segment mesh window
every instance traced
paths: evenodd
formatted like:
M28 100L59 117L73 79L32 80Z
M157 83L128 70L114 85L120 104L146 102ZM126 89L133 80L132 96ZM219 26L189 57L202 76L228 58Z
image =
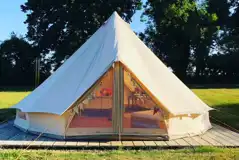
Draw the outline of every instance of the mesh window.
M69 128L111 128L112 126L112 115L113 93L113 71L109 70L103 77L102 79L88 96L79 104L77 104L75 108L73 108L75 115L71 122L69 126Z
M163 115L164 115L163 111L151 98L142 88L132 76L130 72L124 70L124 105L123 124L123 128L144 128L165 129L165 125Z

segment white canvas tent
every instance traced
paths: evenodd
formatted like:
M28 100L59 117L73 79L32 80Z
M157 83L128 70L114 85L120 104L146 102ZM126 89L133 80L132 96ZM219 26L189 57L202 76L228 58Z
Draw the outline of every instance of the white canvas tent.
M163 136L170 139L200 134L208 130L211 126L209 119L209 113L210 108L203 102L174 75L146 46L134 33L126 22L125 23L115 11L110 18L53 74L27 97L13 107L17 109L17 113L14 125L20 128L32 132L41 133L60 138L76 138L105 135L119 135L126 136L128 135L152 137Z

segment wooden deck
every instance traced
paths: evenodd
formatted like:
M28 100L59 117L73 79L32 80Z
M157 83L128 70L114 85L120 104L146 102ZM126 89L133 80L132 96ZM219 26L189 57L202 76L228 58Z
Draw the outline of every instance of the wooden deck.
M204 134L203 135L167 141L63 141L49 138L45 137L39 137L36 141L37 135L30 134L22 131L13 126L13 122L10 122L0 125L0 148L40 148L55 149L59 148L60 149L93 149L91 148L98 149L112 149L116 148L120 146L124 148L141 148L139 149L146 148L179 148L190 147L205 146L228 147L239 147L239 134L237 133L222 127L218 125L213 124L213 128Z

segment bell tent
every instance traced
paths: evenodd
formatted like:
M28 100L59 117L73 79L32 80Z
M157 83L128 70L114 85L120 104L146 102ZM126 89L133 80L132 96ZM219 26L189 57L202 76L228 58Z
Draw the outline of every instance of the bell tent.
M210 108L203 102L173 74L135 34L130 28L129 24L124 21L115 11L110 18L54 73L30 94L25 98L13 107L17 109L14 125L26 131L34 133L41 133L47 136L64 139L74 139L96 137L112 137L117 136L128 137L155 138L162 137L167 139L171 139L196 135L201 134L211 128L209 117L209 112Z

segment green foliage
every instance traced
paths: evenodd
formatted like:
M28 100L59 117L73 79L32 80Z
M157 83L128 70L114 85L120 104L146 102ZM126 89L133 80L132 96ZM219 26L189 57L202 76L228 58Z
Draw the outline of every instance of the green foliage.
M32 44L37 47L38 51L44 55L48 55L50 51L53 56L53 62L56 66L56 68L88 39L107 19L115 10L128 22L130 22L132 17L136 10L140 9L142 4L140 0L119 0L114 2L107 0L94 1L90 0L86 2L81 0L43 0L39 1L33 0L28 0L25 4L21 6L23 12L27 13L27 19L25 22L28 26L27 38L34 43Z
M0 44L0 86L5 85L20 85L24 86L27 85L32 84L34 77L34 60L37 55L34 49L24 38L20 37L18 37L14 34L12 34L10 39L6 40Z
M193 83L206 83L210 81L215 82L220 79L220 83L238 83L238 75L239 71L236 72L239 47L238 13L239 13L238 1L216 0L206 0L202 1L194 0L149 0L144 7L145 9L143 16L144 19L149 18L146 20L147 28L140 36L159 58L165 62L168 66L172 68L176 75L185 82L193 81ZM230 75L229 80L226 80L226 75ZM225 62L219 63L223 58Z
M173 69L177 76L183 80L186 80L187 73L190 69L190 64L193 63L193 59L203 59L204 57L197 53L205 49L204 54L208 55L208 48L212 42L211 37L216 30L208 26L209 23L214 23L217 19L216 14L209 14L206 9L207 9L206 5L197 5L196 1L192 0L173 0L169 1L167 0L155 1L151 0L144 6L145 10L144 16L149 17L148 23L148 27L145 32L146 36L141 36L146 43L150 43L149 47L150 46L156 54L158 56L169 66ZM207 42L203 42L206 38Z
M142 5L141 0L119 0L114 2L107 0L94 1L90 0L89 1L73 0L42 0L38 1L34 0L27 0L21 7L22 10L27 16L26 22L28 31L25 38L19 37L13 34L10 39L6 40L0 44L0 86L34 86L35 70L34 72L35 57L41 58L40 77L41 82L45 80L51 73L52 69L56 70L66 59L70 56L93 34L114 11L116 11L128 22L130 22L132 17L136 10L141 9Z
M179 78L187 83L238 83L239 75L238 65L239 53L239 23L238 19L239 15L239 2L236 0L148 0L144 6L144 10L141 21L148 25L144 33L139 33L140 37L166 65L168 65ZM0 44L0 86L6 85L29 86L34 86L34 60L37 56L41 58L40 78L42 82L51 74L52 69L56 69L84 43L103 23L114 11L118 12L122 18L131 23L131 18L136 11L142 8L142 4L141 0L120 0L116 1L102 0L98 1L64 0L27 0L21 7L22 11L27 15L26 23L28 28L27 34L25 38L16 36L14 33L10 39L6 40Z

